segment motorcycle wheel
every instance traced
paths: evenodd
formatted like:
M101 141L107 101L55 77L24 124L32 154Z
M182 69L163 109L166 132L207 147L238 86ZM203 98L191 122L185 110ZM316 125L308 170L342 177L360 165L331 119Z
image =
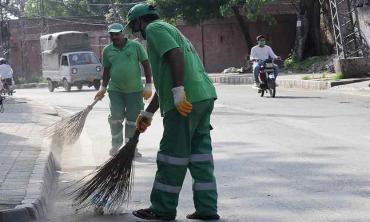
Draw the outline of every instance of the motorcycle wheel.
M272 98L275 98L276 92L276 85L274 81L271 81L268 85L268 87L269 93Z

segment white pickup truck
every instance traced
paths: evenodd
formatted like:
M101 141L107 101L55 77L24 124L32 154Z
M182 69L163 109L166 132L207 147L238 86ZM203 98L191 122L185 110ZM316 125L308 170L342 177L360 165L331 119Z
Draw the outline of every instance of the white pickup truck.
M83 85L87 85L89 87L94 87L97 91L100 87L102 72L102 66L99 60L95 54L91 49L88 34L83 32L67 31L69 32L60 32L41 36L40 41L42 53L42 70L43 78L48 81L48 88L50 92L53 92L55 88L62 86L66 91L70 91L72 86L76 86L78 90L82 89Z

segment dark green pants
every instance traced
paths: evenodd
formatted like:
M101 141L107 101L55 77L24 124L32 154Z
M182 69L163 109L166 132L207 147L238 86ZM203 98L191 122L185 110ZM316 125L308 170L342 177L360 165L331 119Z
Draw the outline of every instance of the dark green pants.
M170 111L165 113L163 121L164 131L157 157L157 171L151 195L151 207L156 214L165 215L176 215L179 194L188 168L189 169L193 180L193 197L194 203L197 213L204 215L213 215L217 213L217 194L216 181L214 175L214 170L210 132L211 128L210 119L214 104L214 99L193 103L193 109L187 118L181 116L176 109Z
M110 126L112 138L112 147L119 148L123 143L123 122L125 119L125 136L126 140L132 137L135 131L136 127L136 119L140 112L144 108L143 97L142 92L132 93L124 93L113 91L109 91L110 107L110 114L108 120Z

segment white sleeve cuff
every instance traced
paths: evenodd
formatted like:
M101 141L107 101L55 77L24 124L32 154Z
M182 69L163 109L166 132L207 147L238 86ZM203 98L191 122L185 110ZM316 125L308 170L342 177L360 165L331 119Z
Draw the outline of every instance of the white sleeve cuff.
M185 93L184 86L178 86L180 87L176 87L172 89L173 96L174 98L174 102L176 105L182 101L185 96Z

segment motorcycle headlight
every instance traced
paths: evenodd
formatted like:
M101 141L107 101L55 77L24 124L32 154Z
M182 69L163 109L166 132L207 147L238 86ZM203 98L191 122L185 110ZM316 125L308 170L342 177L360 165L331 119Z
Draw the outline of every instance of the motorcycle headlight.
M102 70L100 66L97 66L96 69L97 72L101 72L101 70Z
M77 68L72 68L72 74L77 74L78 71Z

